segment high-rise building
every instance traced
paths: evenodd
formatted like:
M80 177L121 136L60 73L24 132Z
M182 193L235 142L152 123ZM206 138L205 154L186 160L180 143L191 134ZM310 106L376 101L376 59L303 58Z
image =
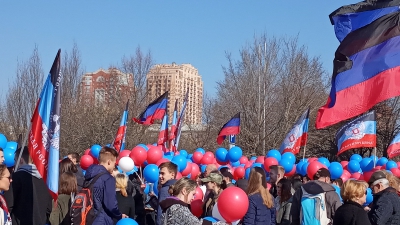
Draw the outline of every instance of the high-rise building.
M181 109L182 105L187 89L189 89L188 100L185 115L185 123L191 125L197 125L202 123L203 86L203 83L197 69L190 64L186 64L178 65L173 63L171 64L159 64L154 66L147 75L147 82L148 100L149 102L155 99L167 91L169 91L168 104L168 109L169 121L171 121L176 99L178 99L178 114Z
M129 97L129 95L134 89L133 77L132 74L126 74L122 72L115 68L109 68L108 70L100 69L96 71L91 73L87 73L83 75L80 85L80 97L85 103L90 104L102 105L116 101L126 102Z

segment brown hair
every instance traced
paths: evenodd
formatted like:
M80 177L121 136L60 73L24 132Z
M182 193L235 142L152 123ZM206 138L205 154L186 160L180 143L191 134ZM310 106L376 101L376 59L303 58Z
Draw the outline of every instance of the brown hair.
M114 149L109 147L104 146L100 151L99 156L99 162L101 163L105 163L109 160L116 160L118 156L118 152Z
M170 173L174 173L174 178L176 178L177 173L178 169L177 165L171 162L163 162L165 163L161 163L159 166L159 170L164 169L162 168L167 168L168 172Z
M7 167L5 164L1 164L0 167L0 176L3 175L4 171L8 168Z
M277 183L281 185L281 190L280 203L284 202L290 199L292 196L291 190L292 186L291 181L289 179L283 178Z
M340 193L343 199L343 201L356 201L357 198L361 198L366 192L368 185L365 181L355 180L348 179L345 183L344 183Z
M62 160L59 164L59 173L61 174L66 172L77 173L78 170L76 166L69 158L66 158Z
M339 184L338 185L338 187L341 188L343 187L343 180L340 178L336 179L332 182Z
M64 172L66 173L62 173L59 178L59 188L58 193L61 194L66 194L68 195L72 193L77 193L77 180L74 174L70 172Z
M264 205L265 205L269 208L273 208L273 199L271 195L267 189L266 178L265 170L259 167L253 167L255 168L251 169L250 175L248 183L249 183L247 191L248 195L252 195L258 193L260 193L263 200Z
M72 156L71 157L77 160L78 163L79 159L79 154L76 152L71 152L67 154Z
M386 176L386 177L389 182L389 186L393 188L397 191L400 191L399 188L399 180L394 175L390 173L385 170L381 170L381 172L383 172Z
M177 181L174 185L170 185L169 190L168 190L170 195L174 196L178 196L180 192L184 189L188 192L190 192L196 189L197 185L196 181L194 181L186 177L183 177Z
M117 174L116 177L116 188L120 189L121 195L125 197L129 196L127 194L127 190L126 190L128 183L128 179L126 175L124 174Z

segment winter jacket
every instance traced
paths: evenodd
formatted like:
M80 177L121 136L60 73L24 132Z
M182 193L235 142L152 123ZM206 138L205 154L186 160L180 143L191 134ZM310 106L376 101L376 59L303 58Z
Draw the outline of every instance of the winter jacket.
M291 221L290 220L290 214L292 203L292 198L290 198L290 199L284 202L280 203L280 206L277 212L276 219L278 225L289 225Z
M168 197L170 197L170 195L168 191L170 186L175 184L177 180L175 179L173 179L168 181L164 184L163 184L159 192L158 197L158 203L160 203ZM162 211L160 204L159 204L157 208L157 216L156 225L161 225L161 221Z
M52 211L50 215L50 224L53 225L70 225L71 223L70 211L71 203L71 195L61 194L60 193L57 200L57 204L55 205L53 200L53 207Z
M268 208L265 204L264 206L263 200L260 193L256 193L256 194L251 195L247 198L249 198L249 203L248 210L244 216L242 224L245 225L275 225L276 223L276 211L274 207L270 208Z
M214 193L214 191L212 191L212 195L209 195L210 197L207 202L204 202L204 207L205 211L204 212L205 216L209 216L212 217L212 214L213 208L217 202L219 197L223 190L221 188L220 191L218 193Z
M327 217L332 221L336 211L342 204L338 195L335 190L333 186L324 182L319 181L310 181L303 185L304 190L311 194L316 194L325 193L325 198L327 209ZM290 225L300 225L301 217L300 219L301 203L302 193L302 189L298 189L295 193L293 197L291 210L290 215L292 221Z
M116 194L116 198L118 203L118 207L121 212L121 213L126 215L130 218L134 219L135 217L135 203L132 196L128 195L127 197L123 196L120 191L117 191ZM114 219L114 224L115 224L119 221L116 219Z
M179 199L175 197L169 197L160 203L162 211L161 225L213 225L211 224L218 225L224 225L228 223L222 222L215 222L213 223L207 220L199 219L191 213L190 208L189 210L189 205L183 202Z
M77 172L75 174L77 181L78 191L80 191L82 189L85 178L84 179L83 171L79 164L76 164L77 170Z
M6 200L11 217L14 225L43 225L49 222L49 218L52 208L52 198L49 192L46 184L41 177L35 165L31 164L27 164L18 168L18 169L12 176L12 180L9 191L5 192L4 196Z
M94 211L96 215L93 225L113 225L113 218L118 220L122 218L122 214L118 208L118 204L116 198L115 188L116 182L115 178L108 172L104 166L98 165L91 165L86 172L85 179L85 183L90 181L97 175L103 173L97 180L93 185L93 203Z
M385 189L374 195L372 206L368 216L370 220L372 225L396 225L400 224L400 199L395 189L391 187Z
M370 221L369 221L367 212L364 209L361 205L355 202L350 201L346 201L343 205L338 208L333 219L333 225L371 225Z
M135 204L135 208L136 222L140 225L145 225L145 219L146 215L144 203L144 194L141 189L141 181L133 176L134 175L129 175L129 178L132 183L134 190L132 191L133 197ZM127 191L129 195L129 186L127 190ZM157 201L157 205L158 207L158 203ZM157 208L156 206L155 210ZM129 185L129 181L128 184Z

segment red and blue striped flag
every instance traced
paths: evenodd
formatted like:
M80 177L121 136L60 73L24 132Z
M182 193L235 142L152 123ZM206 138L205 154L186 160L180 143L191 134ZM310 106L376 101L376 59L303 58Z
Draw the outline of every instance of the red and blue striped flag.
M398 134L397 134L389 145L387 149L387 155L389 159L400 155L400 133Z
M165 147L165 144L168 140L168 117L167 113L166 113L163 118L158 139L158 145L164 145Z
M126 128L127 128L126 124L127 124L128 113L129 99L126 104L126 107L121 119L120 125L117 132L116 136L113 142L113 146L116 151L119 152L125 148L125 144Z
M134 121L140 124L146 125L150 125L154 123L154 120L159 120L163 119L167 109L167 106L168 92L165 92L165 93L149 104L147 108L140 114L138 118L133 118Z
M47 78L36 106L31 122L32 122L31 129L29 133L28 149L31 157L40 174L46 183L53 199L57 199L58 193L59 165L59 149L60 127L60 91L61 85L60 62L60 57L61 51L59 49Z
M225 139L227 135L236 135L240 133L240 113L238 113L235 115L225 124L223 126L219 132L217 139L217 142L220 146L222 143Z
M298 154L300 150L301 147L306 145L308 135L309 113L309 109L307 109L301 116L297 121L290 131L286 136L283 142L280 147L280 151L282 155L283 153L287 152L291 152L294 154Z
M180 139L182 127L184 122L185 114L185 110L187 105L189 90L189 88L187 88L187 92L186 92L182 107L180 114L180 116L177 122L177 127L176 136L173 147L172 148L173 151L177 151Z
M173 114L172 123L169 135L170 146L171 148L174 144L173 141L174 141L176 137L177 127L177 111L178 99L176 99L175 104L174 110Z

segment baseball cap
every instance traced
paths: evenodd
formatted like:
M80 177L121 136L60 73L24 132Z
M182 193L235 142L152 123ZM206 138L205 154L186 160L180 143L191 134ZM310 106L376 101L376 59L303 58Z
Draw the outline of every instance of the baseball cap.
M370 178L368 182L369 185L371 185L376 181L382 179L387 179L385 173L384 173L381 171L377 171L373 173Z
M221 173L223 177L227 177L231 179L232 181L234 179L232 174L228 171L224 171Z
M201 179L202 182L214 182L218 184L222 184L223 177L221 177L223 176L217 173L211 173L205 178Z

